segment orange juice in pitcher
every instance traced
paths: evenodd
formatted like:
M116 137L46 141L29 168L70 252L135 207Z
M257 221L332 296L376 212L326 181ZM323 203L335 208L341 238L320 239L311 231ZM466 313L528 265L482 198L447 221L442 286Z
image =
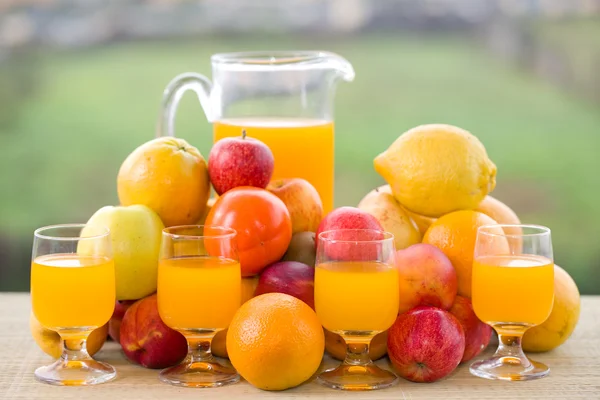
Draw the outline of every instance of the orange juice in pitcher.
M305 179L311 183L318 191L326 211L333 209L334 173L334 136L333 123L324 120L261 118L250 118L246 119L228 119L214 122L214 142L226 137L237 136L244 130L248 136L261 140L270 148L274 155L275 161L275 166L272 179L277 179L297 177Z
M158 136L174 136L174 121L178 103L185 91L192 90L197 94L209 122L213 123L214 141L231 136L241 136L243 130L251 137L261 140L272 150L275 160L273 179L300 177L310 182L320 194L325 212L330 212L334 205L334 135L333 109L335 89L339 80L352 81L354 77L354 70L348 61L333 53L314 51L292 52L255 52L216 54L211 57L213 79L212 83L203 75L195 73L184 73L173 79L165 89L157 132Z

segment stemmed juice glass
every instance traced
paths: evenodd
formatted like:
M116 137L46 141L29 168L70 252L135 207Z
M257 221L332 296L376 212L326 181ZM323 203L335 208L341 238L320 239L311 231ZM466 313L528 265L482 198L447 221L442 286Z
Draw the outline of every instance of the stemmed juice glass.
M347 348L346 358L339 367L321 373L317 378L318 382L331 388L347 390L368 390L384 388L393 385L398 379L396 375L375 365L369 357L369 345L375 335L388 329L396 319L399 307L399 277L395 262L395 248L392 234L374 230L343 229L319 233L315 274L315 304L316 312L324 328L340 335L344 338Z
M499 335L499 346L492 358L473 363L470 368L471 373L479 377L512 381L537 379L548 375L550 369L544 364L528 359L523 352L521 345L522 336L528 328L542 324L549 316L553 306L554 294L554 264L550 228L534 225L487 225L479 228L476 241L472 279L472 301L475 313L482 321L492 326Z
M239 376L233 368L221 364L211 355L211 341L217 332L227 328L234 314L241 305L241 272L236 245L236 231L229 228L214 226L189 225L172 227L164 229L158 271L158 306L160 317L166 325L182 333L187 340L189 349L187 357L179 365L163 370L159 376L162 381L175 385L189 387L214 387L239 382Z
M90 333L95 329L106 324L112 316L116 298L114 262L112 256L111 243L108 229L88 226L81 224L68 224L43 227L34 232L31 273L31 297L33 314L42 326L55 331L60 335L63 346L63 352L60 358L52 364L36 369L34 377L43 382L56 385L91 385L106 382L116 377L116 370L111 365L94 360L86 351L86 340Z

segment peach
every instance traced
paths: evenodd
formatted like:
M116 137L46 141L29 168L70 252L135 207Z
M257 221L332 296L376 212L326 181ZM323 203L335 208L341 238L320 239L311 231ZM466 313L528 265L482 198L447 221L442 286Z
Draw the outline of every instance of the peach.
M154 294L138 301L128 308L122 320L120 332L120 342L124 352L128 359L147 368L166 368L180 363L187 354L187 341L183 335L165 325L159 315L157 304L157 296Z
M125 300L121 301L117 300L115 304L115 308L112 316L108 323L108 334L112 340L118 343L120 340L120 328L123 317L125 313L130 306L135 303L135 300Z
M274 194L282 200L288 209L292 223L292 233L307 231L315 232L317 229L323 217L323 207L322 202L316 189L306 180L299 178L290 178L271 181L267 187L267 190Z
M359 203L358 208L374 216L381 224L384 230L393 234L396 249L404 249L410 246L421 242L422 236L416 223L411 219L409 215L402 207L392 194L383 192L376 189L373 195L368 195Z
M399 315L419 305L427 305L441 308L447 310L453 305L457 292L457 274L451 262L443 252L434 246L427 244L417 244L396 252L396 264L398 268L400 280L400 300Z

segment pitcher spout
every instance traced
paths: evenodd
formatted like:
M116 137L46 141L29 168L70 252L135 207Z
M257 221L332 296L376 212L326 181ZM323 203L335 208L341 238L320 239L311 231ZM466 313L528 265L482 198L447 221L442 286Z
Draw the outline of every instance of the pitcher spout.
M353 81L355 77L355 72L350 62L341 56L337 54L329 52L322 52L321 54L325 61L336 74L340 78L347 82Z

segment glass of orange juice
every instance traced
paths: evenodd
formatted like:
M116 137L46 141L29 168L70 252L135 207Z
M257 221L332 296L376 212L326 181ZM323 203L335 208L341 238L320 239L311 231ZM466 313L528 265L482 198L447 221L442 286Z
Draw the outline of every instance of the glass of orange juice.
M315 277L315 306L316 312L324 328L342 336L346 342L347 350L345 361L339 367L321 373L317 378L318 382L331 388L346 390L368 390L384 388L393 385L398 379L396 375L375 365L369 357L369 345L375 335L388 329L396 319L399 307L399 277L394 258L395 251L393 234L374 230L352 229L342 229L323 232L318 237Z
M109 381L116 377L116 371L113 366L93 359L86 350L86 340L93 330L106 324L112 316L116 299L115 284L115 271L108 228L87 227L83 224L51 225L38 229L34 233L31 273L31 297L33 314L43 327L58 332L62 340L63 352L60 358L52 364L35 369L35 377L40 381L51 384L76 386L97 384Z
M164 91L157 131L157 136L174 136L175 116L179 102L186 91L195 91L209 123L213 123L213 138L215 142L225 137L240 136L244 130L248 136L261 140L272 150L275 162L272 179L303 178L312 184L318 191L326 213L334 208L334 100L337 84L341 81L352 81L355 75L352 65L344 58L334 53L322 51L254 51L248 52L214 54L211 58L212 72L212 81L203 75L191 72L180 74L169 83Z
M472 276L472 301L474 310L479 319L493 327L499 335L499 346L492 358L473 363L470 368L471 373L479 377L512 381L537 379L548 375L550 370L546 365L529 359L524 354L521 345L523 334L531 327L542 324L549 316L553 306L554 296L554 266L550 228L536 225L487 225L479 228L477 235Z
M188 355L181 364L164 370L160 374L160 379L164 382L175 385L189 387L216 387L238 382L240 377L233 368L221 364L211 355L211 342L216 333L227 328L233 316L241 304L241 273L236 244L236 231L229 228L214 226L189 225L164 228L158 270L158 285L157 290L159 315L165 324L185 336L189 348Z

